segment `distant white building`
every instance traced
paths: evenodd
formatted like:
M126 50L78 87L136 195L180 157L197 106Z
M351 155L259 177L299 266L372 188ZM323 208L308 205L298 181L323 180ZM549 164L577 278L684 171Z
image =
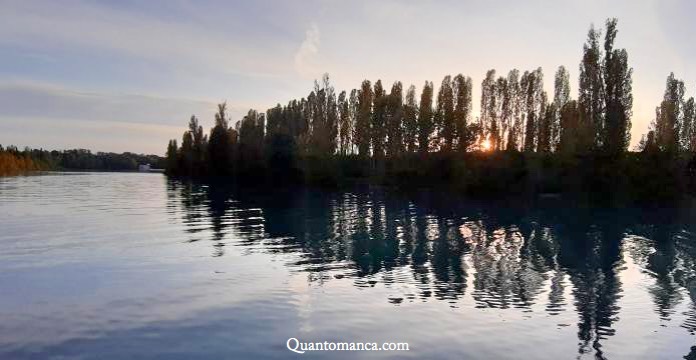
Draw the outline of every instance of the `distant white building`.
M140 164L138 170L141 172L149 172L151 170L151 166L148 162L148 164Z

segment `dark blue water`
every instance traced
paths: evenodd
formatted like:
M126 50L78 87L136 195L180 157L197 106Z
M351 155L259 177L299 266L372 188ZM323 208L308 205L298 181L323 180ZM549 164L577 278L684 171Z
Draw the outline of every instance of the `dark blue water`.
M169 181L159 174L55 174L0 179L0 359L231 359L284 358L573 359L677 359L696 356L696 212L681 210L613 210L575 207L573 203L553 200L527 206L517 201L477 202L429 193L405 195L377 189L358 189L348 192L288 189L259 190ZM285 344L292 337L304 342L408 342L410 351L336 352L290 353Z

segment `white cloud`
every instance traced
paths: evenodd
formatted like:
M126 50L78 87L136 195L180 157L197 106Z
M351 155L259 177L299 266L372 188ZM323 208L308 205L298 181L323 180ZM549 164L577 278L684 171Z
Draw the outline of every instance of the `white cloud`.
M296 71L302 76L308 78L315 78L321 71L318 65L318 57L320 41L320 34L318 26L313 23L306 32L305 38L296 53L294 59Z

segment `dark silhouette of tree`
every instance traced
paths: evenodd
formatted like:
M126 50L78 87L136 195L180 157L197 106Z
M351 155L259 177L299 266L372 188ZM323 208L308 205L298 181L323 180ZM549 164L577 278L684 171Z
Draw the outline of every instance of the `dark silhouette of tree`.
M558 151L561 131L561 112L565 105L571 100L570 89L569 74L565 67L561 65L557 70L554 81L554 97L553 102L555 113L551 127L551 146L554 151Z
M236 127L239 134L239 146L238 150L240 166L243 173L252 175L254 171L263 166L263 157L265 116L254 110L249 110L247 114L241 121L237 122Z
M672 72L667 78L663 101L656 110L656 117L653 124L655 131L655 139L659 149L668 153L676 153L680 148L680 128L683 120L684 86L683 81L676 79Z
M481 111L479 121L480 128L482 129L482 136L492 144L497 144L498 140L497 107L496 74L496 70L492 69L486 73L485 79L482 82L481 86L482 90L481 97Z
M454 102L455 102L453 115L456 133L456 138L458 150L461 152L465 152L471 144L468 124L470 120L472 108L472 81L470 77L466 77L461 74L459 74L453 78L453 84Z
M453 148L455 133L454 104L454 97L452 85L452 78L448 74L442 81L438 94L437 101L437 110L435 116L436 127L438 131L438 144L441 151L450 152Z
M604 129L602 143L604 147L604 152L615 157L626 151L630 142L630 134L633 98L632 93L632 69L628 65L628 56L625 49L614 49L614 42L617 32L617 19L607 19L604 49L604 66L603 70L605 103L606 108Z
M580 66L579 89L579 95L578 99L582 116L587 118L593 129L594 149L600 148L602 144L604 128L604 95L601 60L601 52L599 44L601 33L592 26L588 32L587 41L583 48L583 57Z
M388 102L389 100L382 86L381 80L377 80L375 83L373 92L374 96L373 105L374 103L371 124L371 134L372 154L374 158L378 160L384 158L385 151L386 131L385 127L386 123Z
M418 117L418 141L419 153L424 154L430 150L430 142L431 136L434 130L433 113L433 83L426 81L423 88L421 95Z
M518 150L523 143L523 117L522 112L524 103L524 96L525 92L521 89L519 70L513 69L508 73L507 82L507 87L505 103L506 111L510 111L510 114L508 134L506 142L506 149L511 150Z
M340 140L339 145L339 153L344 156L350 153L352 128L350 107L349 100L345 91L342 91L339 95L338 99L339 123L339 136Z
M680 132L682 148L689 152L696 152L696 107L695 102L693 97L689 97L689 99L684 103L683 110L682 131Z
M414 85L411 85L407 91L405 101L403 108L404 114L404 140L405 150L409 153L414 153L417 151L418 125L418 104L416 98L416 89Z
M531 72L526 71L523 75L520 81L520 85L521 89L524 94L524 101L523 106L526 117L524 141L524 152L532 152L536 150L539 119L544 112L546 95L543 89L543 73L541 67Z
M506 143L509 137L510 130L513 124L513 95L508 85L508 79L505 77L499 77L496 82L496 95L498 99L496 102L498 106L497 110L498 114L497 116L499 124L499 132L496 143L494 145L494 149L499 149L501 150L506 149L507 144Z
M215 125L211 131L209 140L208 149L209 166L211 174L216 175L228 175L232 174L233 168L233 148L237 141L237 131L229 127L226 111L226 103L218 104L218 111L215 115Z
M178 148L176 140L173 139L169 141L166 154L166 167L165 169L168 174L176 174L178 171Z
M358 110L354 132L353 140L358 150L358 154L362 157L367 157L370 155L371 125L373 97L372 87L369 80L364 80L358 95Z
M360 113L360 101L359 99L360 93L358 89L352 89L348 101L348 109L350 129L349 135L350 139L348 143L349 149L349 153L351 154L355 153L355 143L354 138L356 130L358 114Z
M386 119L387 141L387 155L393 158L402 154L404 145L403 142L403 121L404 117L403 94L403 88L402 83L397 81L393 85L390 93L387 99Z
M193 165L194 161L193 146L193 136L190 131L186 131L183 135L182 140L182 144L179 156L180 156L179 166L178 166L181 172L189 176L193 175Z
M556 116L556 111L555 104L552 103L551 105L547 106L544 113L542 118L540 119L539 128L538 146L537 151L543 153L550 153L552 150L552 144L553 124L555 120Z
M331 155L335 153L337 147L338 129L338 111L335 91L333 87L330 83L328 74L324 74L321 84L315 80L314 90L308 98L310 126L310 153L317 155Z
M561 110L560 115L561 130L560 134L558 151L565 154L586 154L594 149L594 128L588 117L584 116L583 111L578 101L574 100L570 100Z

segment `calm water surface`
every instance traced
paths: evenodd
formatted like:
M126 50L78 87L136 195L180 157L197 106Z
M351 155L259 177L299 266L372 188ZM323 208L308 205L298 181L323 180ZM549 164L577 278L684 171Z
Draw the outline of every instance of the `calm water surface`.
M696 358L696 243L694 211L659 211L579 209L566 202L519 206L515 202L487 204L424 193L407 196L374 189L339 192L312 190L263 191L172 181L159 174L55 173L41 176L0 178L0 359L228 359L283 358L576 359L667 359ZM298 355L285 349L289 337L309 342L409 342L409 352L317 352Z

